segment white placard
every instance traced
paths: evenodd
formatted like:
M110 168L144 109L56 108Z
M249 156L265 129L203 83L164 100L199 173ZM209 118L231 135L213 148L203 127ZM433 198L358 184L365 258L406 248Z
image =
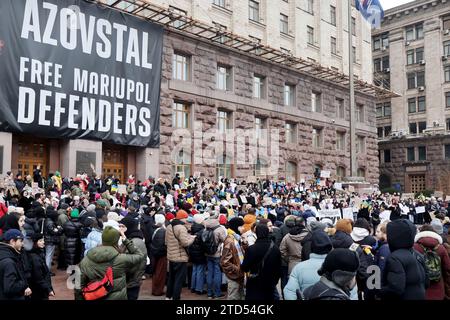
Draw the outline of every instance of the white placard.
M425 206L419 206L421 207L416 207L415 209L417 214L418 213L425 213Z
M384 211L380 214L380 218L381 222L385 221L386 220L390 220L391 211L390 210L386 210Z
M119 184L117 187L117 193L120 194L127 194L127 186L124 184Z
M355 190L354 186L349 186L348 189L349 192L355 192Z
M309 207L311 211L315 214L316 217L318 214L317 208L315 206L311 206Z
M410 211L409 207L408 206L404 206L401 204L398 205L400 206L402 213L402 215L408 215Z
M327 210L319 210L316 215L316 217L321 218L328 218L341 217L341 214L339 209L329 209Z
M334 188L337 190L343 190L342 187L342 183L334 183Z
M343 208L343 218L346 219L351 219L353 221L354 219L353 208Z
M323 178L330 178L331 174L331 172L329 171L321 171L321 173L320 177Z
M247 198L243 195L241 195L240 198L243 204L247 204Z

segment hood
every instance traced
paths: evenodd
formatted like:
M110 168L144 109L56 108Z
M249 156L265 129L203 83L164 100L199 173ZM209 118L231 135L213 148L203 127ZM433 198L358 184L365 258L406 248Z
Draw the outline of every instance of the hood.
M218 219L209 219L205 220L204 224L206 228L213 228L219 226L220 224Z
M362 245L371 246L371 247L375 246L377 241L376 238L370 235L369 235L360 241L358 241L358 244Z
M414 239L414 242L418 243L428 248L432 248L436 247L436 245L444 243L443 242L442 237L436 233L432 231L422 231L417 234Z
M353 240L351 236L348 234L342 231L338 230L332 238L332 244L334 249L339 248L348 248L353 244Z
M300 242L304 239L307 234L306 232L301 232L300 234L292 235L293 234L288 234L288 236L291 240L296 242Z
M109 262L116 257L120 253L114 247L108 246L98 246L88 251L87 256L92 262L101 264L102 263Z
M12 247L9 245L4 243L0 243L0 261L8 258L12 259L16 261L18 258L19 253Z
M200 231L204 229L206 227L203 224L193 223L191 227L191 233L194 234L195 234Z
M362 240L368 236L369 236L369 232L368 230L364 228L354 227L351 234L352 239L356 242L362 241Z
M416 227L409 220L403 219L399 219L401 220L396 220L388 223L387 228L387 235L389 247L391 252L392 252L398 249L411 249L414 243L414 238L417 232Z

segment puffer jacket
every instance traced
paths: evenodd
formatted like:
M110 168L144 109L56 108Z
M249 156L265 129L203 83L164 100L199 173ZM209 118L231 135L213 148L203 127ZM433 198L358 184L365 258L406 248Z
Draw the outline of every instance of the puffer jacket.
M0 243L0 300L24 300L24 293L28 286L26 276L23 267L22 259L20 257L20 253L18 252L12 247L4 243Z
M350 300L350 292L346 292L324 276L322 276L318 282L312 286L309 287L303 292L305 300Z
M307 232L308 231L304 230L297 235L289 234L286 235L281 242L280 246L280 250L282 259L288 263L288 274L290 274L295 265L302 261L302 246L301 242L307 236Z
M45 262L45 253L43 249L33 248L28 254L30 266L31 266L31 275L28 280L29 286L32 291L31 300L45 300L49 298L49 293L53 291L50 274L50 272Z
M206 261L206 257L202 244L201 235L203 231L205 228L205 226L201 224L193 223L191 228L191 232L189 232L193 235L197 235L197 236L191 246L189 246L189 255L190 261L194 264L206 264L207 260Z
M141 231L135 232L135 231L130 234L127 234L132 241L135 247L143 253L144 257L141 262L136 264L129 269L127 273L127 288L134 288L142 285L142 278L145 272L146 265L147 259L147 250Z
M113 281L114 283L113 290L107 295L106 300L127 300L127 290L126 273L135 266L141 264L142 260L144 260L144 253L135 247L132 240L126 239L123 243L127 250L127 253L119 253L116 248L109 246L101 246L91 249L85 258L81 261L80 265L81 277L80 282L81 288L85 287L89 282L102 279L105 275L105 271L108 266L112 266L113 272ZM78 289L75 294L78 299L83 299Z
M245 274L241 269L241 263L239 258L238 251L235 245L235 239L234 235L230 234L225 238L224 245L220 262L223 271L227 278L242 284L244 283Z
M30 218L26 217L25 219L25 223L23 227L26 237L31 237L34 233L38 233L39 232L39 228L37 223L37 219L35 218Z
M68 265L75 265L79 263L81 258L81 250L82 250L80 234L82 225L77 219L72 219L74 220L70 220L63 225L64 233L65 234L64 245L65 260Z
M46 245L58 245L60 242L60 238L64 231L62 227L58 226L55 221L56 219L55 220L49 217L45 219L44 232L44 236L45 236L44 240Z
M173 219L171 223L167 226L165 238L165 243L167 247L167 259L172 262L188 262L189 258L187 252L187 248L193 243L195 238L190 236L186 227L184 223L177 219Z
M225 227L221 225L220 224L218 219L209 219L204 222L205 228L205 229L212 228L210 229L215 228L213 232L215 238L215 242L218 244L218 248L215 254L211 255L207 255L207 256L214 257L220 257L222 252L223 244L224 241L227 236L227 232Z
M348 248L353 244L353 240L350 235L342 231L338 230L335 234L331 239L333 247L334 248Z
M434 232L428 231L424 231L419 233L415 236L415 240L414 249L424 255L424 248L428 250L433 250L437 253L440 258L441 262L441 279L437 282L430 282L430 286L426 291L426 300L442 300L450 298L450 259L445 248L442 244L442 240L441 236Z

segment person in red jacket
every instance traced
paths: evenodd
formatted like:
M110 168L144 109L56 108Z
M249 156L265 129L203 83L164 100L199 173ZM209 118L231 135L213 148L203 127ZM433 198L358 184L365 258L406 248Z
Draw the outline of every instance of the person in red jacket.
M440 258L441 264L441 277L439 281L430 281L430 285L426 291L426 300L439 300L450 299L450 258L443 244L442 237L434 231L434 229L429 225L423 225L420 231L415 237L414 249L423 255L426 250L434 250Z

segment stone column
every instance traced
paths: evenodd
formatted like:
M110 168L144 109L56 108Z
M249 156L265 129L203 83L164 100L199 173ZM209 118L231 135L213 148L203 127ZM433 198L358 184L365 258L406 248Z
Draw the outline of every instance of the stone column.
M93 163L97 174L102 174L102 142L93 141L87 140L78 139L76 140L70 140L66 143L60 146L61 172L62 176L66 176L73 177L77 174L82 172L77 172L77 165L80 166L80 163L77 163L77 153L94 153L95 155L95 163ZM82 154L78 155L82 157Z
M0 132L0 174L7 174L5 173L11 170L12 163L11 161L12 147L12 133L2 132Z
M136 176L137 180L145 181L149 176L155 177L153 178L158 178L160 174L159 169L159 148L136 148Z

